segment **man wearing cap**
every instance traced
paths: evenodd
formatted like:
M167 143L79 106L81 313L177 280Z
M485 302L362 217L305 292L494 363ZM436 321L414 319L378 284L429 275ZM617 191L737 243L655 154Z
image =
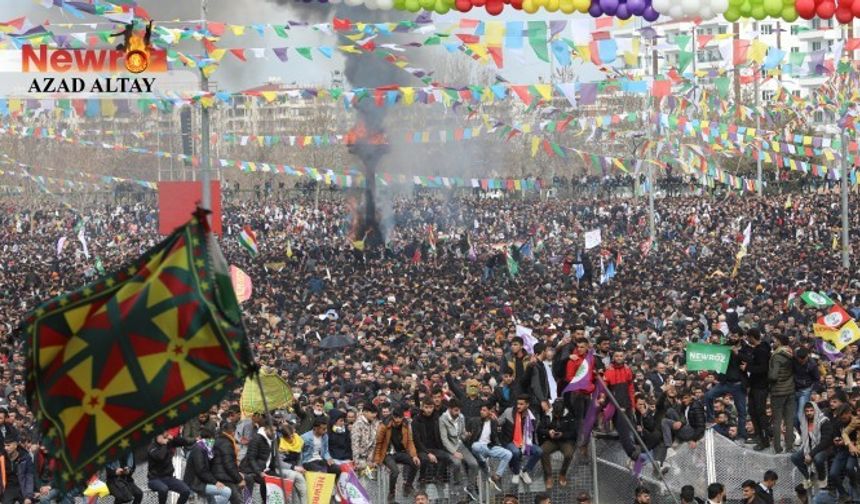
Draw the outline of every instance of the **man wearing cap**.
M3 458L6 472L4 476L6 488L0 487L2 504L29 504L36 501L35 488L35 474L33 461L30 453L19 444L18 432L9 430L4 439L4 449Z

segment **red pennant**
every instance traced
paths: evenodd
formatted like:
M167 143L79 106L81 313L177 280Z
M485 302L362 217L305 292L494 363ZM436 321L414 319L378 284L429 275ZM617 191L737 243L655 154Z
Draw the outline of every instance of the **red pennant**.
M230 52L238 59L244 62L246 62L247 61L244 50L243 48L233 48L235 49L230 49Z
M346 31L350 30L352 24L349 19L340 19L334 16L333 21L333 27L334 31Z

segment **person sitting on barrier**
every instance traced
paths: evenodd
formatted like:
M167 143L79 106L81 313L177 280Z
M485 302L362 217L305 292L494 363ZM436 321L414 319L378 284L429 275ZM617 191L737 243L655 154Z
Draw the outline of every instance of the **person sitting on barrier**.
M542 453L541 460L547 491L553 487L553 477L551 455L559 450L564 456L558 477L559 486L567 486L566 476L575 452L577 436L576 423L571 410L565 407L564 401L558 400L553 404L551 418L546 428L539 432L542 441L541 446Z
M346 463L351 463L353 459L351 433L346 424L346 413L339 409L335 409L330 412L328 431L329 446L330 454L334 460L336 465L340 466Z
M844 489L843 480L846 476L851 476L857 467L857 457L860 453L857 439L857 429L860 425L860 416L852 413L851 405L842 404L833 416L839 421L835 423L833 432L835 451L828 478L828 485L831 493L835 493L837 498L846 498L850 494Z
M815 403L807 402L803 409L804 421L800 424L801 440L801 448L791 456L791 461L804 477L806 487L811 489L812 483L810 479L809 466L814 464L816 476L819 487L823 487L827 476L826 463L831 451L833 444L832 424L828 418L818 407Z
M531 484L530 472L541 458L542 450L538 444L536 435L537 419L529 408L530 399L528 395L521 395L516 398L516 405L505 410L500 418L501 440L512 455L510 466L513 474L512 483L517 486L521 480L527 485ZM521 465L523 456L527 457L525 465Z
M364 405L360 414L353 426L351 434L352 452L356 467L355 468L358 473L374 466L372 459L376 438L376 434L379 428L380 423L377 417L377 407L370 403Z
M295 431L295 427L291 421L285 420L281 425L277 433L277 442L279 457L274 457L270 466L270 472L280 476L292 483L292 493L289 502L304 503L307 495L307 485L304 476L304 469L299 466L303 444L303 440Z
M213 458L211 464L212 473L215 478L230 488L231 492L230 500L231 504L239 504L243 503L242 492L246 483L239 470L237 461L239 451L238 442L235 437L236 423L225 419L221 424L221 432L216 439L213 448ZM231 414L233 418L239 417Z
M230 501L231 489L216 479L212 473L211 462L213 457L214 437L214 430L205 425L196 431L197 439L190 449L188 455L183 480L197 495L206 497L208 502L216 504L226 504Z
M260 486L260 494L262 502L266 503L266 491L265 472L268 467L272 452L271 449L272 444L271 442L274 437L274 426L262 426L263 420L262 416L254 415L254 424L258 430L251 436L245 457L241 460L239 468L245 479L246 485L246 492L253 497L255 483Z
M742 504L765 504L762 498L757 495L758 484L753 480L747 480L742 483L741 487L742 493Z
M307 471L338 474L339 470L330 454L327 431L328 426L328 422L326 418L317 418L314 422L312 429L301 436L303 441L300 466Z
M715 432L729 439L731 439L729 430L731 426L728 419L728 414L724 411L720 411L715 414L715 423L713 427L714 431Z
M466 491L473 499L477 492L477 480L476 475L478 467L478 463L471 451L464 443L467 437L465 417L461 413L460 404L457 398L452 398L448 403L448 410L439 417L439 427L443 446L452 459L452 463L454 471L455 484L463 485L463 474L464 468L467 475L467 482Z
M115 504L125 504L127 503L140 504L143 498L143 492L136 484L133 478L136 466L133 452L129 453L122 459L115 460L108 464L105 469L106 477L106 484L111 496L113 496Z
M695 449L699 440L704 436L705 428L705 410L701 402L693 399L692 393L688 390L683 390L680 394L681 402L667 409L666 416L661 423L662 427L664 444L668 448L672 446L673 440L688 442L691 449ZM666 393L670 398L675 391L671 389Z
M774 504L774 488L778 480L778 476L776 472L772 470L767 470L763 476L763 481L756 487L756 494L764 504Z
M498 460L495 472L489 479L490 483L496 491L501 491L501 477L511 461L512 453L503 446L499 437L499 426L490 403L486 403L480 407L480 417L467 420L467 439L466 443L471 449L483 471L488 473L487 458Z
M668 466L663 465L666 457L666 448L662 441L661 422L665 416L667 397L666 392L670 386L667 382L660 387L659 399L656 404L649 404L644 397L637 397L634 413L634 424L637 432L644 442L646 447L652 454L661 473L665 474L670 470Z
M747 373L741 369L741 364L746 363L747 355L740 353L741 347L741 341L738 334L733 333L728 336L726 344L732 347L728 365L725 373L718 375L719 383L708 391L704 396L708 414L712 419L714 414L713 405L714 399L727 393L731 393L738 410L738 417L739 435L742 439L746 438L745 424L746 420L746 390L744 382Z
M393 411L389 423L381 424L377 433L373 461L377 465L385 465L390 472L389 480L388 501L394 503L397 480L399 476L398 465L406 465L408 470L403 490L405 497L413 492L413 483L417 475L420 461L414 444L412 430L409 424L404 421L404 410L399 407Z
M724 484L716 482L710 484L707 488L708 499L707 504L724 504L726 500L725 489Z
M431 482L441 482L447 479L447 470L451 465L453 457L445 450L442 442L439 421L439 415L435 412L436 405L431 397L425 397L422 401L420 411L417 417L413 417L411 426L414 438L414 444L420 460L420 468L419 485L424 485Z
M186 442L182 437L176 438L168 432L159 435L152 442L148 450L148 487L157 493L159 504L166 504L168 495L171 491L178 494L177 504L185 504L190 495L191 491L185 483L174 477L173 457L175 452L175 448L186 446Z

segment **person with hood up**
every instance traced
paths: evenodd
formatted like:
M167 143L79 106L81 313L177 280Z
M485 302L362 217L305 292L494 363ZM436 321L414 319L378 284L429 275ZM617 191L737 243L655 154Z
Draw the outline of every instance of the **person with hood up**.
M807 402L803 409L804 420L800 424L801 442L801 449L795 452L791 457L791 461L804 477L807 489L811 486L809 466L814 464L819 487L823 487L827 475L826 468L826 463L831 451L833 434L831 422L814 402Z
M783 334L774 339L778 346L770 359L768 376L770 383L771 404L773 415L773 438L774 454L781 454L783 449L780 441L780 434L784 428L785 450L791 450L794 442L795 392L793 350L790 346L789 338Z
M351 433L346 426L345 418L346 414L342 411L338 409L334 409L330 413L328 432L329 453L337 466L352 462L353 457Z

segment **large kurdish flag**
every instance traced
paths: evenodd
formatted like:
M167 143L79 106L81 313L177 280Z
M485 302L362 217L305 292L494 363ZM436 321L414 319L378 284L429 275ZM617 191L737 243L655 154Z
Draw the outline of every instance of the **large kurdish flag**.
M48 451L57 461L62 484L81 483L106 463L128 451L142 445L169 428L180 425L219 401L228 391L240 385L251 368L251 354L223 256L200 213L143 256L126 267L80 289L47 302L29 315L25 323L28 399L40 425Z

